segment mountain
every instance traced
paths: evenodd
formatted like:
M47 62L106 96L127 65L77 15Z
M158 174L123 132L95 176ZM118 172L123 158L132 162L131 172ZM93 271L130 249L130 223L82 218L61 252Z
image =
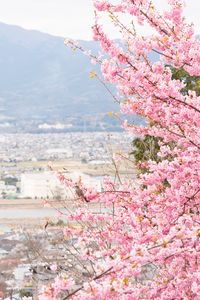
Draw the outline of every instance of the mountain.
M74 118L77 120L84 119L84 125L87 120L91 120L91 125L94 117L99 116L107 123L106 112L111 111L119 110L119 108L105 89L96 79L89 79L89 72L95 68L86 56L78 51L74 52L64 45L64 38L58 37L32 30L26 30L21 27L0 23L0 128L13 131L14 129L20 131L32 130L37 127L42 123L68 122L73 123ZM79 41L84 48L91 49L95 54L99 49L98 43L91 41Z

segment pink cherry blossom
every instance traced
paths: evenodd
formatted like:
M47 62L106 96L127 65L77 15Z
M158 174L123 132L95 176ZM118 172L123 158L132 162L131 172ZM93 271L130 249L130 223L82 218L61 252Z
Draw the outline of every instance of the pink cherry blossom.
M98 14L93 29L94 39L100 43L102 50L101 58L97 57L95 61L100 64L105 81L115 85L120 96L120 107L123 114L132 115L137 114L145 118L152 126L139 126L123 120L122 127L135 135L149 135L160 138L159 162L149 160L142 166L149 170L137 179L131 177L116 181L105 176L101 193L92 188L84 185L84 182L74 182L59 174L61 182L72 189L79 184L84 197L74 197L76 210L68 217L68 221L77 222L80 226L64 229L64 236L76 240L77 256L82 263L88 262L91 267L88 278L75 285L75 281L60 274L53 283L46 287L41 295L41 299L46 300L59 299L60 292L67 291L69 299L94 300L111 299L134 300L145 299L158 300L187 299L198 300L200 292L200 218L199 210L200 198L200 97L193 90L184 95L182 90L185 86L184 81L172 79L172 68L184 68L191 76L200 74L200 41L195 36L194 29L184 16L184 4L178 0L169 0L169 9L161 13L151 0L134 0L102 1L93 1ZM121 23L115 12L129 17L134 15L134 22L144 25L148 24L153 30L152 36L138 36L132 29ZM100 16L102 12L110 15L114 25L121 32L123 47L104 32ZM150 57L153 51L159 55L157 62L152 62ZM97 212L90 209L91 202L102 208ZM83 50L75 42L73 47Z

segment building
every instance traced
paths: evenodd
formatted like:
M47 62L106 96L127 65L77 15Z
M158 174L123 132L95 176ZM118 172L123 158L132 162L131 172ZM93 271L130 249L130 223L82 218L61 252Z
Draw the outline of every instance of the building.
M59 200L60 199L72 198L75 194L73 193L73 189L67 187L61 183L54 172L43 172L41 173L25 173L21 175L21 197L26 198L39 198L46 199L50 198L50 199L54 198ZM82 173L75 172L73 173L66 173L65 176L73 181L77 182L81 179L85 186L91 187L95 187L99 192L101 189L101 183L99 178L92 177Z
M65 189L56 176L53 172L44 172L42 173L25 173L21 175L21 197L28 198L54 198L58 197L59 198L63 197L65 193Z

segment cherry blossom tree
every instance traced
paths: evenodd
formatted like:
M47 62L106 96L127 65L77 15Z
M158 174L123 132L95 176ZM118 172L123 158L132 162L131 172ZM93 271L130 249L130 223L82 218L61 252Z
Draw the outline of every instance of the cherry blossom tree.
M146 136L134 138L133 142L132 143L133 151L129 154L133 155L136 164L139 171L139 172L143 172L143 173L147 171L144 164L142 163L150 159L159 162L162 158L157 155L160 150L159 141L162 139L153 136L145 135ZM185 87L181 90L184 95L188 94L188 91L193 90L196 92L197 96L200 96L200 76L190 76L183 68L179 69L175 69L170 66L168 67L171 67L172 73L172 79L174 79L184 81L185 85ZM167 158L171 159L171 155ZM170 145L166 144L169 146L173 146L175 145Z
M151 126L144 127L123 122L124 129L141 136L149 135L159 139L158 161L145 161L148 172L140 175L138 180L131 179L115 182L108 178L104 179L104 190L100 193L79 183L79 194L75 211L68 218L77 225L64 229L64 235L75 240L76 253L87 276L78 282L60 273L54 282L44 288L40 298L44 300L59 299L79 299L83 300L112 299L129 300L144 299L173 300L191 299L196 300L200 299L200 212L199 207L200 201L200 98L192 88L186 93L181 93L186 84L183 80L172 78L172 68L183 69L191 76L198 76L200 72L200 41L195 37L193 25L188 24L183 14L184 6L181 0L168 0L168 10L159 12L151 0L133 0L103 1L94 1L96 17L93 29L94 39L100 43L102 50L101 57L96 58L90 55L92 59L99 63L105 80L118 88L121 110L125 114L137 114L145 117ZM107 13L122 36L119 44L106 34L101 23L101 14ZM128 26L121 21L123 14L141 26L151 26L153 34L149 36L138 35L133 26ZM65 184L73 189L78 185L70 181L61 174L60 179ZM93 202L102 205L103 209L97 213L89 207ZM153 51L159 55L158 62L152 62L150 56ZM81 48L74 43L73 47Z

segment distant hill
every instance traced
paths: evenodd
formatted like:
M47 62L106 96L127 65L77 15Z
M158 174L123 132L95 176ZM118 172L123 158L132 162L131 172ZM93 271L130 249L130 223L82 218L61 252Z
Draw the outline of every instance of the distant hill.
M111 111L119 109L105 89L98 81L89 79L89 73L94 67L82 53L73 51L64 45L64 38L58 37L32 30L26 30L21 27L0 23L0 123L4 122L9 129L10 122L18 123L23 121L24 126L32 120L40 122L61 122L69 117L102 114ZM98 44L92 41L79 41L86 48L96 52L98 51Z

